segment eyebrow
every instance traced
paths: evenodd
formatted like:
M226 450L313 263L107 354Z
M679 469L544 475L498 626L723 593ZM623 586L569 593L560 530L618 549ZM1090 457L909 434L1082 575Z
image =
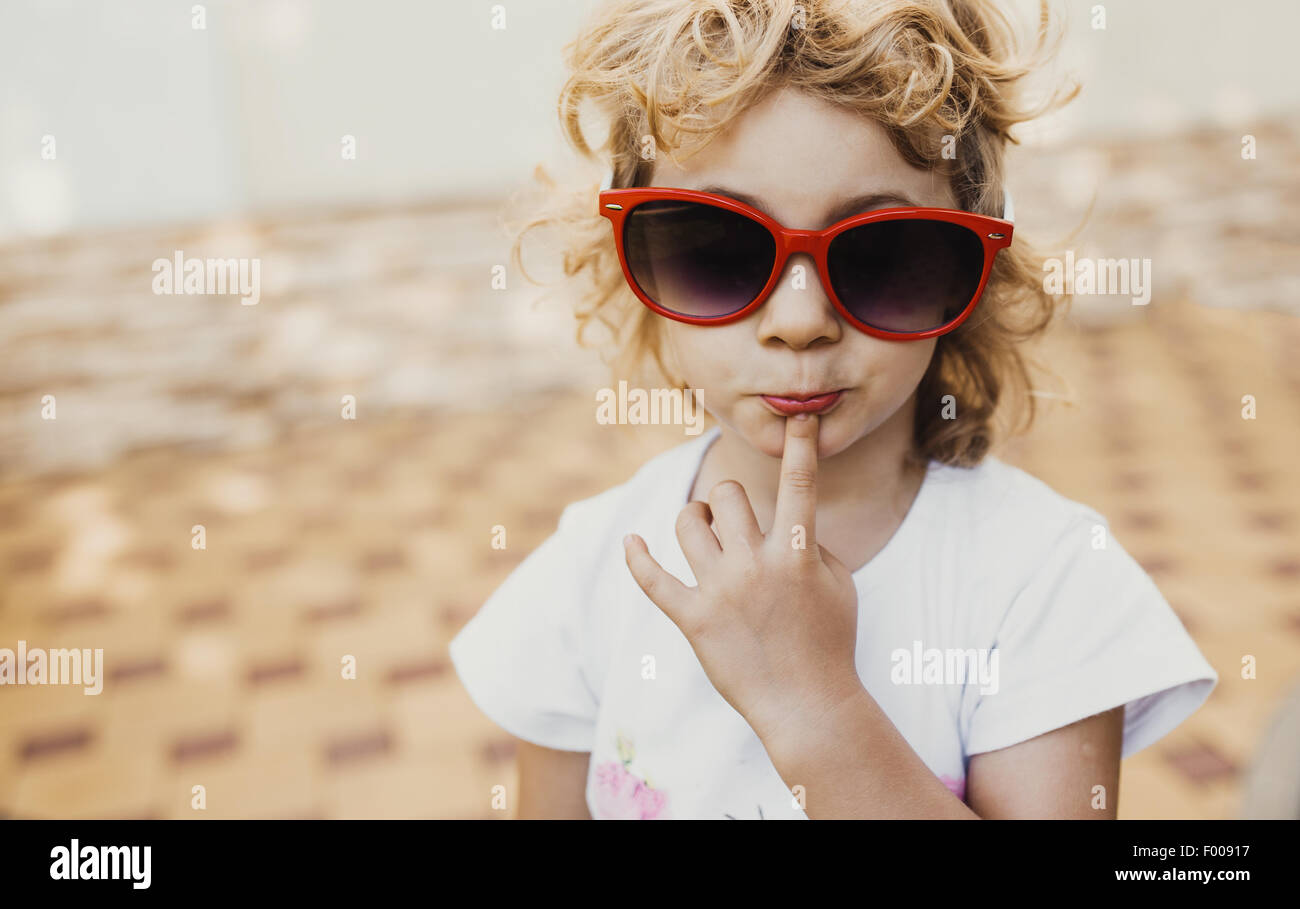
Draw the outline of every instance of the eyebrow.
M908 207L924 207L901 192L893 189L861 194L845 200L830 212L824 226L828 227L852 215L871 210L885 203L893 202ZM746 204L777 220L771 211L761 199L720 185L709 185L700 188L696 191L724 195Z

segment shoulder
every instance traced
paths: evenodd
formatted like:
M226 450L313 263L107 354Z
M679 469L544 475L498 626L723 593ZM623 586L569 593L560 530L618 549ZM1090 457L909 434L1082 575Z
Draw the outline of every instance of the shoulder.
M631 520L645 512L671 506L680 492L681 506L686 505L686 497L705 450L719 432L716 427L695 438L669 448L646 461L628 480L594 495L571 503L564 510L560 519L561 528L567 526L575 530L603 528L622 519Z
M1007 604L1044 573L1101 570L1128 576L1127 584L1138 583L1130 557L1112 536L1107 518L1095 508L1058 491L1038 477L991 455L969 469L931 462L927 493L931 498L926 510L924 551L945 553L945 571L985 593L990 618L1003 615Z
M1082 530L1092 532L1097 526L1108 530L1107 518L1091 506L1062 494L1034 475L994 456L988 456L977 466L970 468L955 467L932 462L927 482L932 484L944 525L949 532L968 535L968 542L976 546L982 542L995 546L1001 551L1018 551L1027 555L1041 553L1060 543L1063 536Z
M970 601L984 603L983 616L1004 632L1017 628L1027 634L1043 629L1040 621L1047 617L1063 626L1103 621L1107 614L1121 615L1128 626L1152 622L1160 624L1175 616L1152 579L1112 533L1108 519L1094 507L1063 494L1024 470L990 456L976 468L939 468L938 498L946 500L947 508L937 508L932 533L940 534L938 551L954 553L952 571L986 594Z
M1111 533L1107 519L1093 507L1062 494L1028 472L991 457L970 470L939 467L954 523L940 526L943 533L963 534L964 540L945 539L943 553L968 553L970 558L952 557L971 582L963 587L963 606L974 606L983 635L999 655L999 674L991 697L972 696L968 703L967 754L999 749L1125 704L1123 751L1125 757L1164 735L1204 702L1218 678L1151 577Z
M566 506L559 519L559 533L571 539L606 540L617 528L637 526L645 517L671 508L674 502L680 497L680 507L685 505L688 492L705 449L718 432L715 428L695 438L672 447L650 458L626 481L596 494L573 502ZM620 532L615 539L616 544L622 539Z

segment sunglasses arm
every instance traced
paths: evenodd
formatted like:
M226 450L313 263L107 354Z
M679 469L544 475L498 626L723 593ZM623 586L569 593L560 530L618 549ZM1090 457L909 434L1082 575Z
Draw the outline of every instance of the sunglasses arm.
M1011 194L1008 188L1004 186L1004 209L1002 217L1005 220L1014 223L1014 208ZM600 188L601 192L611 189L615 172L611 169L606 172L604 180Z

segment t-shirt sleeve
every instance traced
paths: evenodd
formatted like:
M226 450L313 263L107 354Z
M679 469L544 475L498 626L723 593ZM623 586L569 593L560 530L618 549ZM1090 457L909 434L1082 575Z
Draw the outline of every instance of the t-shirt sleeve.
M1006 747L1125 704L1122 757L1128 757L1163 737L1201 706L1217 682L1217 676L1151 578L1111 534L1105 518L1091 511L1076 516L1048 549L1028 581L1014 596L997 633L997 685L970 688L966 752L972 754ZM1104 541L1104 548L1094 547L1094 540Z
M562 514L556 531L522 561L448 645L454 668L473 701L487 716L512 735L545 747L571 751L591 751L599 700L584 671L585 629L582 620L585 585L580 546L586 536L571 504Z

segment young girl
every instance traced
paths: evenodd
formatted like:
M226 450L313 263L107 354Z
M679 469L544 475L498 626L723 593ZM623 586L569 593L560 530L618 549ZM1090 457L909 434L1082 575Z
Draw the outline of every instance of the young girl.
M1120 760L1164 736L1206 700L1217 678L1151 580L1111 535L1105 517L989 454L997 404L1032 405L1022 344L1047 328L1057 302L1043 291L1041 261L1014 232L1002 161L1011 126L1036 114L1017 106L1012 87L1042 60L1016 60L1013 24L982 0L620 0L603 5L568 51L572 72L560 102L569 137L581 152L607 161L613 189L583 196L565 268L593 279L579 317L623 328L625 363L650 359L674 387L696 389L717 427L648 461L628 482L565 508L555 533L525 559L449 646L454 665L476 705L519 740L519 817L666 818L1115 818ZM611 132L600 153L586 143L578 116L584 101L605 111Z

